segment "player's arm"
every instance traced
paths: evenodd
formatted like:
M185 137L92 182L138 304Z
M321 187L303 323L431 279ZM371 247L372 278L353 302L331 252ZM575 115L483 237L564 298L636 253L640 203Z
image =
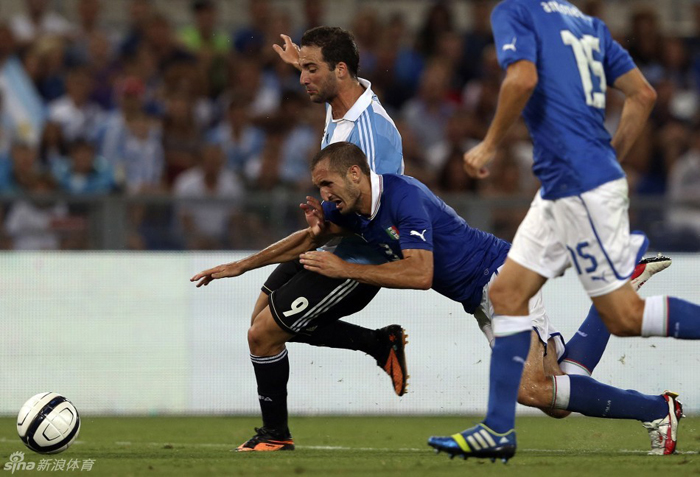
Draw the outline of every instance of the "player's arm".
M613 86L626 94L620 122L611 143L617 154L619 161L623 161L643 130L646 122L655 104L657 95L654 89L647 81L639 69L635 68L616 79Z
M346 234L344 230L335 224L324 222L323 217L318 215L317 205L309 200L314 198L307 198L307 203L300 206L304 210L309 227L303 230L298 231L256 253L241 260L218 266L201 272L193 276L189 281L198 282L196 287L205 286L215 279L240 276L244 273L270 264L287 262L295 259L302 253L320 246L324 244L333 237Z
M275 44L273 46L274 51L278 54L283 61L288 64L293 66L300 71L302 70L299 60L299 53L300 49L299 46L294 43L288 35L282 34L279 36L284 40L284 45L282 46Z
M332 253L315 251L307 252L301 255L300 261L306 269L333 278L353 279L359 282L381 287L407 289L417 289L426 290L432 288L433 274L433 252L428 250L420 249L401 250L404 258L400 260L379 265L365 265L346 262Z
M505 78L501 86L496 113L483 141L464 155L464 163L465 169L470 176L478 178L487 177L489 173L485 166L492 161L495 156L497 147L502 141L511 127L518 119L530 98L538 83L538 75L535 63L527 60L521 60L508 65Z

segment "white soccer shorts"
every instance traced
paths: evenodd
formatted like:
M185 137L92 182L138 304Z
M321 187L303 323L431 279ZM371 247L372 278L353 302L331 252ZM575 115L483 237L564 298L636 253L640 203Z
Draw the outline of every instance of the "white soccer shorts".
M628 212L628 188L625 178L609 182L583 194L554 200L544 200L538 192L516 234L508 257L523 266L547 278L552 278L562 275L572 265L589 297L603 296L619 288L627 282L634 271L636 256L645 239L642 235L630 234Z
M532 328L538 335L540 340L546 347L549 339L555 338L557 357L559 358L565 353L565 342L563 337L559 331L552 325L544 307L541 290L537 292L529 301L529 309L532 322ZM492 274L490 281L483 287L482 298L479 308L475 311L474 315L479 326L489 342L490 346L493 346L495 337L492 330L492 321L494 313L494 309L489 297L489 289L496 278L499 272Z

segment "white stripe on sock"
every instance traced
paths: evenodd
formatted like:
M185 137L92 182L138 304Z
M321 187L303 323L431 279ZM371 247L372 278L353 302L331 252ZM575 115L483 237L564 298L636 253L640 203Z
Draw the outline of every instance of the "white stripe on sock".
M645 337L658 336L667 336L666 324L667 320L667 315L665 307L666 297L662 296L653 296L645 299L645 304L642 322L641 336Z
M569 405L571 389L570 380L569 376L565 375L559 376L554 376L555 393L555 397L553 405L554 409L560 409L567 410Z

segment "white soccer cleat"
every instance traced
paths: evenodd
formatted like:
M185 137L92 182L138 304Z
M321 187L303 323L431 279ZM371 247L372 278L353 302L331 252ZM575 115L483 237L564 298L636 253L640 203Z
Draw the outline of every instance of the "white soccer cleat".
M651 442L651 450L648 455L667 455L675 453L677 441L677 434L678 424L681 418L684 417L682 410L682 404L677 400L678 394L670 391L666 391L662 395L668 404L669 412L667 416L650 422L642 422L643 426L647 429Z
M631 283L636 292L638 291L645 282L655 274L669 267L672 262L671 258L664 256L659 253L656 257L651 257L643 258L637 265L631 278Z

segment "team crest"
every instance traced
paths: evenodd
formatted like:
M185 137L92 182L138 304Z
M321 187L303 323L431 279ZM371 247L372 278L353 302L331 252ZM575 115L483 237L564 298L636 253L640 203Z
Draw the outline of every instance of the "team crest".
M390 237L395 240L399 240L399 238L400 238L398 229L394 226L390 226L385 229L385 230Z

